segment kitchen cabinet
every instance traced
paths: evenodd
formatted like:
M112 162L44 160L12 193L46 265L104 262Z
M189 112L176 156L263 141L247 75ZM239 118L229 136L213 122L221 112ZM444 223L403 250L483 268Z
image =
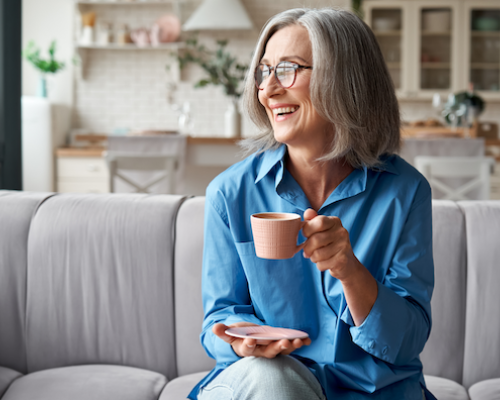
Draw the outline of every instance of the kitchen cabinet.
M418 0L386 1L366 0L364 6L366 22L372 29L380 46L396 89L398 97L402 99L430 99L435 92L446 95L451 91L455 91L462 86L462 80L460 74L460 59L461 11L459 2L450 0Z
M365 20L372 29L381 48L400 100L423 100L430 101L434 93L439 93L444 97L451 93L467 90L469 82L473 83L476 91L486 100L500 101L500 3L495 0L366 0L364 4Z
M166 60L166 64L170 65L170 72L174 81L180 79L180 71L175 55L184 44L180 42L162 43L156 47L152 45L141 47L133 43L121 44L116 43L116 37L120 27L127 24L131 28L139 28L134 24L130 24L130 17L133 16L133 21L141 21L141 25L145 28L150 28L153 24L155 19L166 13L175 14L182 22L183 14L183 6L188 0L106 0L84 1L75 0L75 34L74 38L75 50L79 57L79 74L82 79L86 79L88 66L95 51L164 51ZM81 44L82 27L81 14L95 12L97 17L96 23L93 29L94 42L90 44ZM98 37L103 22L107 23L111 21L116 22L111 35L115 39L110 44L99 44Z

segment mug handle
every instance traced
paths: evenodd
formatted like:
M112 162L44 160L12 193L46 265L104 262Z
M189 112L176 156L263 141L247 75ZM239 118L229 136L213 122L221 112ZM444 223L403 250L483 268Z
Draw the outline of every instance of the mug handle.
M307 238L305 241L298 245L296 245L296 249L295 250L294 255L298 253L299 251L303 249L307 240ZM300 232L304 226L306 222L307 221L301 221L301 225L299 231Z

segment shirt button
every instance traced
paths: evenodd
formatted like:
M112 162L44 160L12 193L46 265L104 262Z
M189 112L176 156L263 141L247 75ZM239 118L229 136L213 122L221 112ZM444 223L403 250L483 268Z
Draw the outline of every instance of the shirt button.
M384 355L388 353L388 346L385 346L382 350L382 354L384 354Z
M372 349L375 347L375 343L372 339L372 341L370 341L368 346L371 350Z

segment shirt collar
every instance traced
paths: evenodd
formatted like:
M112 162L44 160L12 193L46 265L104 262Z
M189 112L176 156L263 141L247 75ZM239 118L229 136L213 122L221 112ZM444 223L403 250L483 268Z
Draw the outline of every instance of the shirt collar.
M275 150L268 150L264 152L262 157L262 161L260 165L257 177L254 183L258 183L263 177L267 175L270 171L277 163L282 161L286 152L286 145L282 145Z

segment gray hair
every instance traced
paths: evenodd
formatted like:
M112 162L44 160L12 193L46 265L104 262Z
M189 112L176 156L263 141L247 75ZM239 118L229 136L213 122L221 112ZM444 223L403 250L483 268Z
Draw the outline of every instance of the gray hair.
M298 8L285 11L271 18L263 29L256 47L245 83L243 98L243 108L261 132L257 135L242 141L242 147L249 152L262 151L279 147L280 143L275 140L271 124L264 108L258 100L258 90L255 86L253 72L263 56L269 39L279 30L290 25L301 25L307 29L312 46L313 66L310 88L312 104L321 116L332 123L332 146L329 152L319 159L324 161L344 157L349 164L355 168L364 166L373 167L380 164L380 156L397 152L400 145L400 119L399 108L393 84L376 39L370 28L359 18L348 11L329 8L317 9Z

